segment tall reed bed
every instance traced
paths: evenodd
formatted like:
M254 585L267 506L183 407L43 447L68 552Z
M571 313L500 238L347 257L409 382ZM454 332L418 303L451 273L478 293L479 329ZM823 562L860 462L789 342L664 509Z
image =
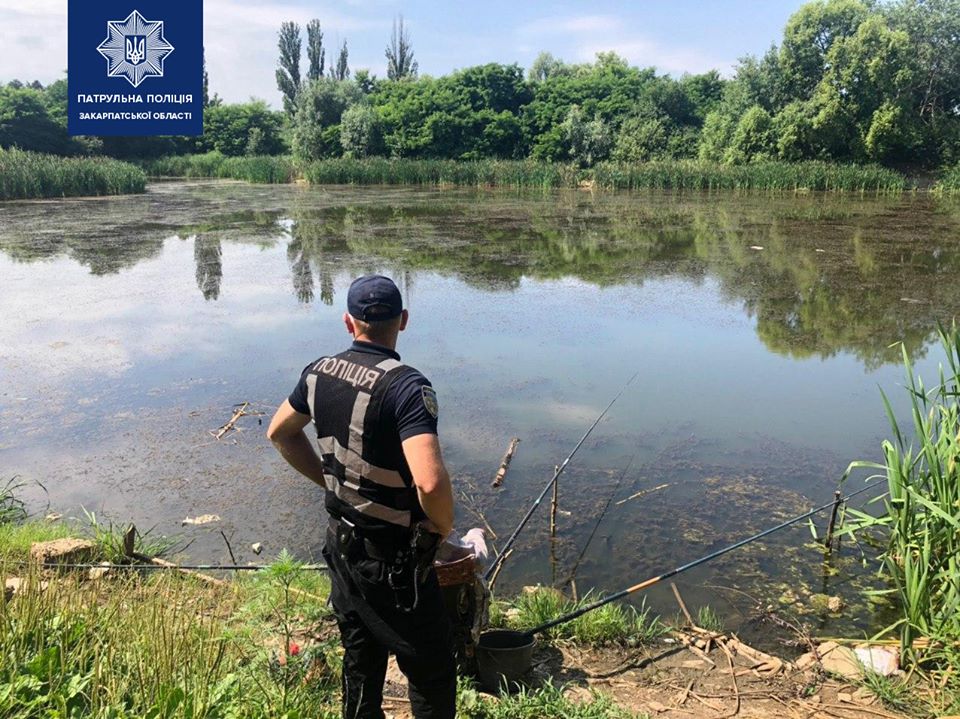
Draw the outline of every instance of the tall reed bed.
M579 169L570 165L523 160L487 160L463 162L448 160L394 160L371 158L363 160L334 159L315 162L305 168L305 177L314 184L447 184L471 186L518 187L538 187L542 188L592 186L613 189L659 189L682 190L814 191L892 193L900 192L908 187L905 177L896 172L877 166L838 165L821 162L786 163L770 162L736 166L688 160L675 160L633 164L602 163L591 169Z
M362 185L385 184L418 185L438 185L447 184L463 186L522 187L552 188L577 185L578 171L567 165L529 160L481 160L475 161L392 159L381 158L353 159L342 158L316 161L303 168L306 179L312 184L353 184Z
M601 187L620 189L659 189L704 191L719 190L792 192L823 191L829 192L898 193L908 188L906 178L899 173L876 165L845 165L814 161L792 163L780 162L760 162L743 165L731 165L693 160L667 160L633 164L602 163L593 169L593 180Z
M0 200L48 198L75 196L89 196L114 195L144 192L146 183L146 175L141 169L128 163L106 158L71 158L0 148Z
M667 160L633 164L603 163L586 170L568 164L525 160L490 159L469 161L438 159L392 159L376 157L363 159L335 158L310 162L299 169L310 184L391 185L447 185L477 187L531 188L556 188L597 187L611 189L658 189L699 191L722 190L796 192L815 191L877 193L897 193L909 188L906 178L897 172L875 165L842 165L813 161L796 163L764 162L745 165L729 165L691 160ZM226 157L216 152L206 154L169 157L147 162L144 166L150 177L229 178L261 183L282 183L296 180L298 167L289 157Z
M196 155L169 156L145 162L144 168L150 177L218 178L240 180L260 184L281 184L293 182L297 175L296 168L290 157L278 156L258 156L228 157L215 151Z
M907 378L906 390L910 400L912 427L901 427L887 397L883 397L894 439L882 443L884 463L855 462L850 466L882 469L889 493L883 500L883 510L876 518L864 512L853 512L853 531L879 530L887 541L881 556L882 572L891 582L903 615L887 631L899 631L903 654L914 661L942 668L960 659L960 442L960 334L955 322L950 329L939 328L939 338L946 357L935 384L928 388L915 373L905 349L903 355ZM920 652L915 641L927 648Z
M933 192L937 194L952 195L960 195L960 165L958 165L943 172L943 173L933 188Z

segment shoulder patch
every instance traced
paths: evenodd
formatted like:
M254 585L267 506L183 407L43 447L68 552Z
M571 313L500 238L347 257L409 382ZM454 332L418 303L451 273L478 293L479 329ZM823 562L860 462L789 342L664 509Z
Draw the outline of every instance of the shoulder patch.
M421 388L423 403L428 413L435 418L438 418L439 409L436 391L431 387L423 384Z

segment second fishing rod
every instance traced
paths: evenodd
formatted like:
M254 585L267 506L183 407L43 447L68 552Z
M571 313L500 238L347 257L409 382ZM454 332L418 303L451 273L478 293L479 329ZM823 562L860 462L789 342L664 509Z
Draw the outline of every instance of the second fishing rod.
M572 450L555 471L552 476L512 533L496 558L484 574L484 579L488 581L505 559L509 550L546 495L557 481L575 454L614 404L623 394L639 373L634 373L581 437Z

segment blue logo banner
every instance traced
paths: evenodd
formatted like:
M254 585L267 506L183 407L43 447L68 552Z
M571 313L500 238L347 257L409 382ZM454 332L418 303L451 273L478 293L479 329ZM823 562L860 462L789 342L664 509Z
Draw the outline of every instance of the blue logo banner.
M203 129L202 112L203 21L201 0L69 0L68 12L68 131L72 135L129 136L164 135L200 135Z

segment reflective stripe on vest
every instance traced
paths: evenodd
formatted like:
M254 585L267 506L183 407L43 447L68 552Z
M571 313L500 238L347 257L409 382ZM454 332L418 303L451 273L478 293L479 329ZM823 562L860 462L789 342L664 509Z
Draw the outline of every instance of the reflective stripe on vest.
M312 367L306 378L309 406L317 429L319 450L324 457L326 490L354 511L369 517L406 528L411 525L411 510L388 505L412 506L417 504L416 491L397 469L378 466L365 458L364 446L365 424L370 404L376 394L379 403L390 382L383 383L388 374L406 366L393 358L383 359L375 365L352 361L339 356L320 358ZM324 392L334 395L334 417L346 419L347 397L354 395L346 433L338 420L317 423L317 411L323 412ZM411 494L408 503L396 501L398 491L403 495L405 490ZM378 485L386 493L379 503L376 499ZM345 447L334 433L347 440ZM321 407L315 405L320 391ZM376 358L355 355L356 359ZM338 477L341 467L344 476ZM323 386L330 381L336 384Z

